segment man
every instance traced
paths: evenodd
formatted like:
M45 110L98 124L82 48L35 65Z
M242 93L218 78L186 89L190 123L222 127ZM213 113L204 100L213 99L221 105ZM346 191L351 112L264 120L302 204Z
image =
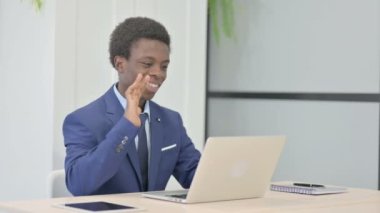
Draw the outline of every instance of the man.
M166 78L170 51L170 37L163 25L151 19L138 17L127 19L116 27L111 36L109 47L110 61L118 73L118 82L114 85L100 98L68 115L63 123L63 131L66 150L65 168L66 174L66 185L73 195L84 195L121 193L156 190L164 190L171 175L173 175L184 188L188 188L192 181L200 156L187 134L182 122L181 116L176 112L160 106L151 100Z

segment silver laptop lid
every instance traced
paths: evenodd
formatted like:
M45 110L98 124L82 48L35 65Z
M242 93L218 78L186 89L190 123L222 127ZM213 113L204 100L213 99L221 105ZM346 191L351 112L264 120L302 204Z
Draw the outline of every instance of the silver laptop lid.
M269 186L271 178L273 174L285 142L285 136L247 136L245 137L212 137L208 138L206 145L190 188L186 199L186 203L204 202L262 197L265 193Z

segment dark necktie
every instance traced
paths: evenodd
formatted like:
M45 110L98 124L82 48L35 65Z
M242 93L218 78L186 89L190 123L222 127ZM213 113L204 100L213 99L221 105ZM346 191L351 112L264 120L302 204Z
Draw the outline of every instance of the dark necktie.
M143 113L144 114L140 114L141 126L138 133L138 151L139 159L141 174L143 189L143 191L147 191L148 183L148 156L147 137L145 127L145 122L147 118L147 114Z

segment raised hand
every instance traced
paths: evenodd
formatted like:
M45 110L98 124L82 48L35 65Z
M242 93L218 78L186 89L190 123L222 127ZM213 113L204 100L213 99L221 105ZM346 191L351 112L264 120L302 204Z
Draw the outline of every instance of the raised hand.
M142 100L142 96L146 88L147 83L149 82L150 76L139 73L136 78L135 80L128 88L125 92L125 96L127 100L127 108L125 111L124 116L136 126L138 127L141 126L141 122L139 116L142 111L144 100Z

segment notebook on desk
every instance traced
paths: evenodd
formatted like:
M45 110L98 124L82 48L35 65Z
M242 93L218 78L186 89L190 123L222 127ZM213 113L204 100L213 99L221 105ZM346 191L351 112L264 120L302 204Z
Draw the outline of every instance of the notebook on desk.
M188 190L147 192L142 195L145 197L159 199L183 203L193 203L219 201L250 198L263 197L269 186L269 184L285 142L285 136L253 136L249 137L210 137L207 141L191 185Z
M275 183L271 184L270 189L273 191L285 192L290 193L304 194L311 195L317 195L334 194L347 192L347 189L343 187L330 186L313 184L299 183Z

